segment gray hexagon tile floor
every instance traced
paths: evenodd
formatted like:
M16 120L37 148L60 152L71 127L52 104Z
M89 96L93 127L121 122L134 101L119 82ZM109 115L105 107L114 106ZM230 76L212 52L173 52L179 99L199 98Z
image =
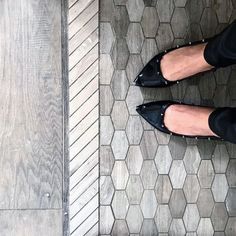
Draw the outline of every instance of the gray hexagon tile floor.
M137 105L148 101L166 99L177 99L198 104L217 106L225 106L236 105L236 67L222 69L186 80L170 88L158 89L141 89L134 86L133 81L135 77L152 56L163 50L176 45L212 36L226 27L236 16L236 0L100 0L100 132L101 136L100 143L100 205L100 235L128 235L177 235L200 236L217 235L236 236L236 146L229 143L201 140L184 139L163 134L154 129L138 116L135 110Z

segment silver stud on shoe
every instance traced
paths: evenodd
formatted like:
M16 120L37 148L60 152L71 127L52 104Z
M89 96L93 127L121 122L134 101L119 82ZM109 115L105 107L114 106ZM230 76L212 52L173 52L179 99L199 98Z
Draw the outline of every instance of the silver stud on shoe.
M162 125L163 129L165 127L163 123Z
M157 59L156 62L159 63L159 59Z
M158 70L157 74L159 75L160 73Z
M171 135L173 135L172 131L170 134Z
M163 51L166 53L167 53L167 50Z
M184 134L182 137L183 138L185 138Z
M193 42L189 42L189 45L193 44L191 43Z
M208 138L209 142L211 139L209 136Z
M198 137L195 137L196 140L198 140Z
M176 81L177 84L179 84L179 81Z
M162 116L165 114L161 113L161 117Z
M139 77L142 77L143 75L144 74L140 74Z
M146 107L144 104L143 108L145 109Z
M202 39L202 42L205 42L205 39Z
M179 45L177 45L176 48L179 48Z
M166 80L165 82L166 86L168 83Z

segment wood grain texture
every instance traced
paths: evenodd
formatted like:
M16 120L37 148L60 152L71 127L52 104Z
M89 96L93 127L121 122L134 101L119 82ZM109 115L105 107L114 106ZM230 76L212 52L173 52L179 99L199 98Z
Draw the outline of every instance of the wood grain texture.
M61 69L61 1L55 0L36 0L18 1L9 0L0 2L0 14L1 18L0 25L0 119L0 168L1 172L0 179L0 209L55 208L62 208L62 202L63 144L63 107ZM36 235L34 234L22 234L26 235ZM18 223L19 227L23 224Z
M42 235L53 236L62 236L62 211L60 210L43 210L45 211L39 210L2 210L0 212L1 232L1 236L38 236Z

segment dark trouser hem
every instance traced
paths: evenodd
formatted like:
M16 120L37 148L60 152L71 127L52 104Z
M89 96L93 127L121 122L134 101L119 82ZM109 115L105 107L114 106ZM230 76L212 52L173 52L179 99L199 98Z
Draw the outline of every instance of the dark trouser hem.
M208 121L210 129L217 135L227 141L234 143L236 143L236 108L225 107L223 108L218 108L211 113Z
M204 57L208 64L209 64L217 68L229 66L235 64L236 64L236 20L231 24L222 32L209 40L204 51Z

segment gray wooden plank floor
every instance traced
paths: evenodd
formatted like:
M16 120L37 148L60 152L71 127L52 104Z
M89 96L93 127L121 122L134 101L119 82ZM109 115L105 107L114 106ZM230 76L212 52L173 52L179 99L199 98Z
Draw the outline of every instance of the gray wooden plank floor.
M63 172L63 136L64 132L63 117L62 67L61 12L62 0L32 0L24 1L2 0L0 4L0 80L1 84L0 89L0 174L0 235L42 235L59 236L63 234L62 226L63 221L62 216Z

